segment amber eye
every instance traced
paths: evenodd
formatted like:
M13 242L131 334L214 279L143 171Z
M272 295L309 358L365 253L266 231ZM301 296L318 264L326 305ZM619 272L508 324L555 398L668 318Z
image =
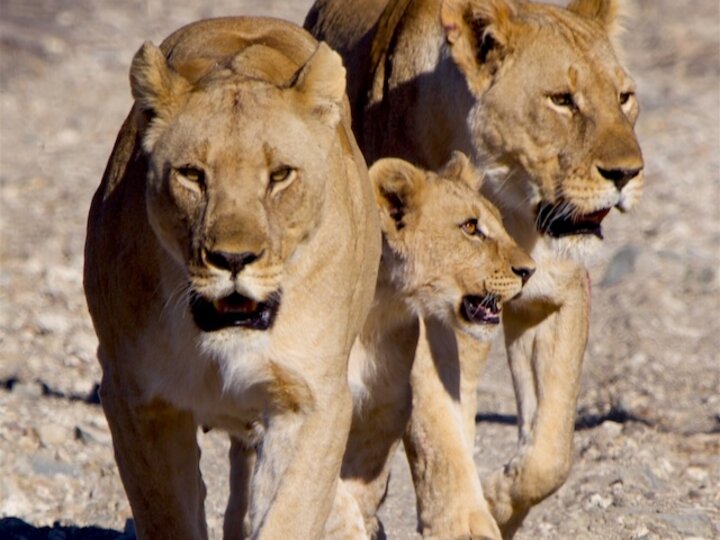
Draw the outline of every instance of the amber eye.
M270 172L270 181L273 183L278 183L286 181L292 179L295 175L297 169L287 166L282 166Z
M619 101L621 105L623 105L627 104L630 100L633 95L634 97L634 92L621 92L619 96Z
M464 233L470 236L478 236L484 238L487 236L479 229L477 219L472 218L462 223L460 226Z
M196 167L190 166L184 166L177 169L177 173L185 179L190 182L200 184L204 183L205 176L204 171Z
M549 97L553 104L559 107L576 108L575 102L571 93L563 92L564 93L551 94Z

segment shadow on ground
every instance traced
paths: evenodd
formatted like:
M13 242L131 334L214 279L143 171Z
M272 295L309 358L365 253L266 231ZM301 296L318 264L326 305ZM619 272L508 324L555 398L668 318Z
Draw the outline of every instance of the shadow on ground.
M87 527L65 526L56 523L52 526L36 527L18 518L11 517L0 519L0 538L4 540L135 540L134 528L131 520L128 520L124 531L119 531L92 526Z

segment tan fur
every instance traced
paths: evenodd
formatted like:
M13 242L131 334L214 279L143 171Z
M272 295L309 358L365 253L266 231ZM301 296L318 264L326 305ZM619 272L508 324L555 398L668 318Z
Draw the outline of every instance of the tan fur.
M177 31L158 48L146 42L133 60L130 76L135 105L119 134L88 219L84 285L92 318L100 341L98 354L103 368L101 399L111 428L117 461L134 515L138 539L207 538L203 504L205 491L198 466L197 425L222 428L231 434L231 491L224 527L225 538L320 538L331 508L351 418L351 397L346 379L349 351L371 305L380 251L380 230L367 170L351 133L345 93L345 72L338 55L292 24L269 19L230 18L201 21ZM279 297L279 308L273 322L271 304Z
M353 423L342 469L343 481L357 501L365 518L368 533L378 537L381 526L375 514L385 492L391 455L401 439L413 407L421 406L445 416L439 422L447 427L449 435L468 430L460 405L462 360L458 355L455 331L472 341L489 342L499 327L499 315L495 322L467 318L465 307L470 298L494 296L498 310L521 291L524 281L534 271L534 263L511 239L504 230L497 210L479 194L480 178L463 154L458 153L437 173L426 172L400 159L384 159L374 163L370 173L380 211L384 248L375 300L365 326L352 350L349 377L354 399ZM409 389L420 326L433 328L431 344L444 389L432 394L430 402L418 404ZM470 526L475 533L499 539L499 531L487 508L454 527L458 535ZM473 470L462 481L454 500L483 498L479 482ZM464 438L451 451L469 452L473 443ZM451 453L446 456L452 463L456 456Z
M349 95L353 97L353 125L368 163L385 156L397 156L431 169L442 165L454 149L467 153L475 163L490 169L482 191L498 206L511 236L538 262L538 270L519 302L510 304L504 315L505 338L519 406L520 439L514 458L484 481L485 495L505 537L511 537L531 507L560 487L569 473L576 400L588 326L589 295L584 260L601 244L594 234L563 235L563 225L600 219L613 207L626 212L639 200L643 183L643 159L633 129L638 113L633 83L616 58L608 32L614 29L619 0L575 0L569 9L521 0L393 0L367 8L362 0L322 0L312 10L305 27L342 52L349 74ZM466 523L472 507L483 508L481 498L454 507L460 470L472 470L472 456L468 447L464 464L447 459L460 436L451 437L430 409L415 406L405 440L415 480L421 530L428 536L446 537L453 523ZM414 401L430 403L443 386L433 382L431 351L421 337L413 372ZM483 357L470 341L460 354ZM471 379L463 405L472 406L474 388ZM363 48L343 37L364 35ZM466 372L475 379L480 369ZM329 17L342 9L343 17Z

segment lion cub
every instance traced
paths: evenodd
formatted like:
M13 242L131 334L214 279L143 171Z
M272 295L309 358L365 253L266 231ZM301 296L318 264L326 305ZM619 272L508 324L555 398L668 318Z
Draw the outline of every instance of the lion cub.
M377 536L382 526L375 516L386 489L391 455L405 431L414 401L411 389L411 374L421 325L425 326L430 339L432 357L443 384L432 388L433 403L423 404L438 413L433 419L437 426L459 426L462 432L470 431L459 404L465 369L477 369L478 359L473 357L473 366L460 365L455 330L474 341L489 342L499 327L503 305L519 294L535 268L534 263L505 232L498 210L479 194L482 179L462 153L456 152L445 166L436 173L422 170L400 159L381 159L370 168L370 176L379 208L383 240L383 251L374 302L364 327L351 352L349 378L354 401L353 423L342 469L344 485L354 496L363 514L369 534ZM486 525L474 528L489 537L499 538L499 531L487 508L484 516L476 517ZM482 491L475 469L466 472L462 488L474 494ZM447 501L448 505L462 503L467 494L458 491L455 501ZM472 438L463 442L468 452L472 452Z

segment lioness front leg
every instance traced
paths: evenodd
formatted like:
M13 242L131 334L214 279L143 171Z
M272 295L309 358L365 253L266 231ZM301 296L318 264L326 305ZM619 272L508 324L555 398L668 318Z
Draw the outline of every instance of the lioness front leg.
M519 430L519 442L514 457L501 469L491 474L482 484L492 512L506 539L513 536L532 506L543 500L562 486L569 473L572 460L572 443L581 369L588 333L589 292L585 273L578 270L578 277L564 302L557 310L549 313L542 308L517 306L507 310L504 319L505 338L518 406Z
M488 508L473 459L473 442L474 426L470 429L467 412L471 407L474 420L475 388L489 351L489 344L478 342L434 320L426 318L411 375L413 398L413 410L404 441L416 491L420 528L424 538L500 538L500 532ZM471 361L472 365L461 365L460 358L467 362Z
M205 489L199 469L200 454L196 439L196 427L191 413L178 410L162 402L140 405L131 405L128 401L127 391L118 391L113 381L104 376L100 390L101 400L111 430L115 454L121 477L133 512L137 539L199 540L207 538L204 510Z
M351 422L352 403L344 372L341 377L327 377L323 383L335 391L314 395L314 400L297 411L280 412L269 417L264 438L257 450L257 463L252 482L252 493L250 509L251 538L269 540L288 538L317 539L321 537L335 497L342 458Z

